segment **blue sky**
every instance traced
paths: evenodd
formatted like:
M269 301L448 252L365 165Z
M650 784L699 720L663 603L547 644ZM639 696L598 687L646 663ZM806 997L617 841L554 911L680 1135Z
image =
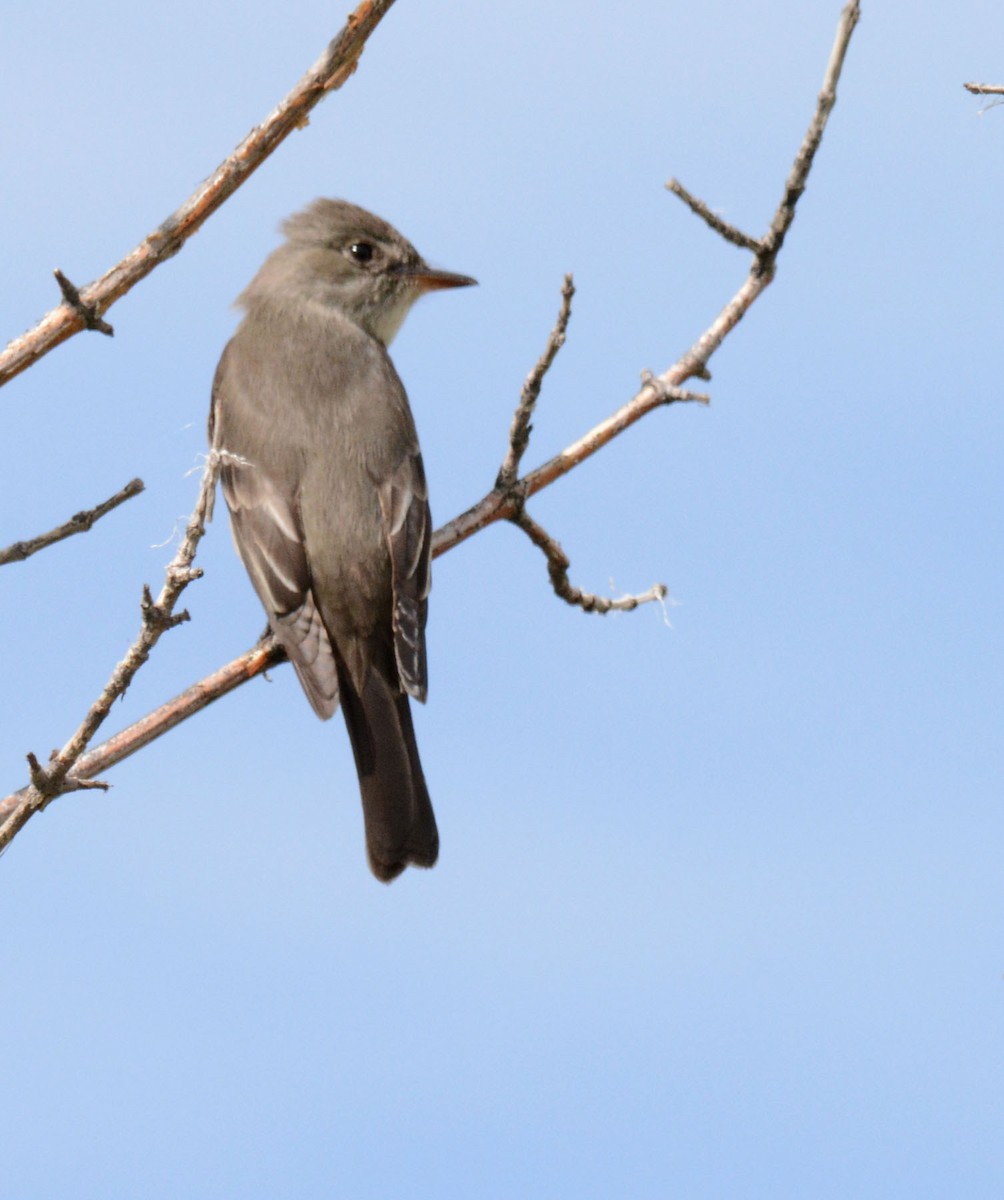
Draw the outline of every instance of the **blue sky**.
M511 527L494 527L437 562L430 619L430 702L415 719L443 841L440 865L383 888L367 874L351 754L340 721L316 722L287 667L241 690L109 774L112 791L65 797L27 827L0 861L4 1177L10 1197L581 1197L999 1197L1004 1175L1000 1067L1004 1036L1001 738L1001 241L1004 117L963 93L964 79L1004 81L1004 12L998 4L865 3L823 148L772 285L712 363L712 407L658 411L531 505L571 555L573 581L601 593L668 583L672 605L603 618L576 613L551 596L541 556ZM746 275L747 255L719 242L662 187L673 175L751 233L765 229L812 108L837 22L839 3L456 4L399 0L370 42L357 72L179 254L111 310L115 339L79 335L0 393L4 474L0 545L40 532L141 475L148 491L85 535L0 572L0 642L7 698L0 725L3 791L25 782L24 754L63 743L136 631L141 584L157 585L196 493L211 372L237 317L230 305L272 245L280 219L318 195L345 196L392 220L434 263L477 276L480 288L423 300L393 346L416 413L438 523L480 498L495 479L520 382L545 343L567 269L578 285L568 343L546 383L526 465L542 462L634 394L641 369L664 370L706 326ZM99 275L177 206L314 61L344 15L321 2L228 9L183 1L170 7L25 5L5 17L1 337L15 337L54 304L53 266L81 284ZM118 729L250 645L263 622L221 516L199 553L206 576L185 595L194 620L165 639L112 717Z

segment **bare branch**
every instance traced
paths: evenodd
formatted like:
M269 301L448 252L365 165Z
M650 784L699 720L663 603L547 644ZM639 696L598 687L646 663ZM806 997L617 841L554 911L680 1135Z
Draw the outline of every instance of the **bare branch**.
M50 311L34 328L12 341L0 355L0 387L64 341L85 328L98 328L110 333L112 328L100 319L104 312L161 263L178 252L186 241L265 160L294 129L305 127L309 113L331 91L340 88L354 71L367 39L395 0L361 0L343 28L314 65L260 125L255 126L233 152L194 193L131 252L97 280L78 290L57 272L67 302Z
M970 82L963 84L964 88L972 94L983 95L1004 95L1004 85L981 84Z
M521 459L529 443L532 417L544 378L565 341L567 327L571 312L571 302L575 291L572 274L565 274L561 292L562 300L558 315L543 353L525 380L510 429L508 450L496 480L496 489L507 490L515 484Z
M126 501L142 492L145 486L142 480L136 478L107 500L91 509L78 512L66 522L52 530L29 540L17 542L5 549L0 550L0 565L24 560L37 552L70 536L87 531L102 517Z
M434 548L445 550L502 517L521 525L548 556L552 578L559 595L563 595L555 575L562 551L525 512L525 501L589 457L659 404L685 399L708 403L710 398L702 394L680 391L683 384L693 376L707 378L707 361L774 277L776 260L792 222L836 98L836 88L854 27L860 17L860 0L850 0L843 10L813 115L786 181L785 189L765 237L755 240L712 214L709 208L673 179L667 186L728 241L753 250L755 257L747 279L706 332L676 364L658 377L649 372L642 373L643 387L630 402L559 455L503 490L500 486L434 536ZM535 532L531 534L526 522L533 524ZM563 586L570 588L565 574Z
M82 755L68 773L64 782L68 791L72 785L82 786L97 775L116 765L233 689L285 660L285 651L271 638L261 640L258 645L133 724ZM30 788L23 788L0 801L0 844L5 845L18 829L8 830L7 823L15 812L23 811L29 797Z
M675 177L666 183L666 188L677 196L708 224L710 228L721 235L724 239L737 246L748 249L759 254L763 248L758 240L746 234L735 226L725 221L711 210L705 203L688 191Z
M33 753L29 752L26 757L29 767L29 774L31 781L31 786L42 792L47 791L51 785L49 773L42 768L37 758ZM102 781L75 778L70 775L62 784L59 795L78 790L93 789L105 791L109 791L110 785ZM20 795L28 793L27 787L15 795Z
M54 751L46 766L42 767L33 753L28 756L31 785L0 804L0 810L8 814L0 830L0 851L4 848L34 813L42 810L57 796L84 786L83 776L69 777L116 700L124 695L135 675L145 662L162 634L188 618L187 612L175 613L174 609L185 587L202 573L191 565L211 511L219 464L214 454L207 461L196 506L190 518L181 545L165 572L165 580L157 599L153 600L148 587L144 586L141 606L142 622L139 634L77 729L61 750Z
M580 589L571 584L568 574L570 562L559 544L526 511L524 491L517 478L519 464L528 446L531 430L530 420L536 404L543 378L564 341L574 288L571 275L566 275L562 291L562 305L544 353L525 381L510 430L508 453L496 481L495 492L511 494L515 508L510 520L527 534L546 556L552 586L559 598L588 612L606 613L612 610L629 611L647 601L663 599L668 592L660 582L639 596L627 595L614 601ZM643 371L642 382L656 393L663 403L692 400L708 404L710 397L664 384L649 371Z
M859 3L854 0L843 9L814 114L792 167L781 202L773 218L763 254L756 258L745 281L704 333L678 361L656 379L667 388L680 388L692 377L707 378L707 362L773 279L774 265L802 192L836 95L836 88L850 39L860 13ZM583 462L663 402L661 390L647 383L631 400L553 458L523 477L518 484L524 498L534 495ZM495 521L513 518L517 501L511 492L500 492L497 488L435 533L433 543L434 553L445 552Z
M760 274L772 276L776 259L788 230L793 222L797 203L804 191L814 158L822 139L829 116L836 102L836 90L851 36L860 16L860 0L849 0L842 12L836 36L820 92L817 98L817 106L786 182L784 194L775 214L768 232L762 240L762 250L758 258Z
M565 274L561 292L562 300L558 315L544 351L525 381L510 429L508 452L496 479L495 491L512 493L516 510L511 518L545 554L553 588L559 597L587 612L605 613L614 609L628 611L648 600L664 598L666 591L664 585L658 584L639 597L626 596L617 600L607 599L574 587L568 577L569 561L558 543L525 511L525 500L517 481L519 465L529 444L532 417L543 381L565 339L575 289L571 274ZM649 371L643 374L644 381L661 390L664 401L696 398L694 394L668 388L656 381Z
M510 519L521 528L546 556L551 583L557 595L571 605L579 607L585 611L605 614L611 611L630 611L647 602L664 600L668 590L664 584L658 582L645 592L637 595L628 595L615 599L603 597L581 590L570 583L568 572L571 563L559 543L548 534L525 510L521 510Z

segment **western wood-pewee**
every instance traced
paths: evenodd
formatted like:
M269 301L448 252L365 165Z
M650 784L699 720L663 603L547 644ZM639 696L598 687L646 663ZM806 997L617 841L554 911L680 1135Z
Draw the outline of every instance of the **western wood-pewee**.
M382 219L344 201L321 199L284 222L285 243L271 254L237 302L247 311L218 364L213 386L209 439L221 458L221 478L237 549L266 611L271 628L292 662L316 715L329 719L341 701L360 782L369 862L377 878L389 882L409 864L432 867L438 855L438 833L415 741L408 696L425 700L427 685L425 637L432 529L419 444L405 392L386 350L413 302L425 292L474 284L474 279L429 267L411 244Z

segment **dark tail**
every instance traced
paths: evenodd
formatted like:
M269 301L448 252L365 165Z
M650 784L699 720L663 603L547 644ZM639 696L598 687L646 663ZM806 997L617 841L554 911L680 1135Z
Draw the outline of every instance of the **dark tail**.
M361 697L355 690L346 670L339 669L340 699L355 758L360 785L368 855L371 868L378 879L389 883L410 864L430 868L437 860L439 844L437 828L418 753L408 698L377 669L371 666Z

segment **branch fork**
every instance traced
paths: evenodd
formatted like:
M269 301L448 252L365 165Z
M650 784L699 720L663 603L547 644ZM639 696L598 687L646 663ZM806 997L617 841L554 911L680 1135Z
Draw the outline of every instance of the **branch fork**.
M560 545L527 511L526 504L530 491L528 480L518 478L519 467L528 445L532 428L531 417L537 403L544 378L566 340L572 298L575 290L572 275L566 273L561 290L561 305L544 351L527 377L510 428L508 449L498 474L493 492L505 506L507 519L523 531L545 555L552 587L558 597L586 612L606 613L613 610L628 611L649 600L661 600L668 592L660 582L641 595L610 599L578 589L569 580L570 561ZM699 397L667 384L647 372L646 386L657 391L662 402Z
M644 388L651 388L660 403L667 404L678 402L695 402L706 406L711 404L711 397L704 393L693 392L671 384L661 377L657 376L650 370L642 370L640 377Z
M190 615L186 608L175 614L154 601L149 586L144 583L140 607L144 627L152 633L162 633L190 620ZM198 577L193 574L191 578Z

